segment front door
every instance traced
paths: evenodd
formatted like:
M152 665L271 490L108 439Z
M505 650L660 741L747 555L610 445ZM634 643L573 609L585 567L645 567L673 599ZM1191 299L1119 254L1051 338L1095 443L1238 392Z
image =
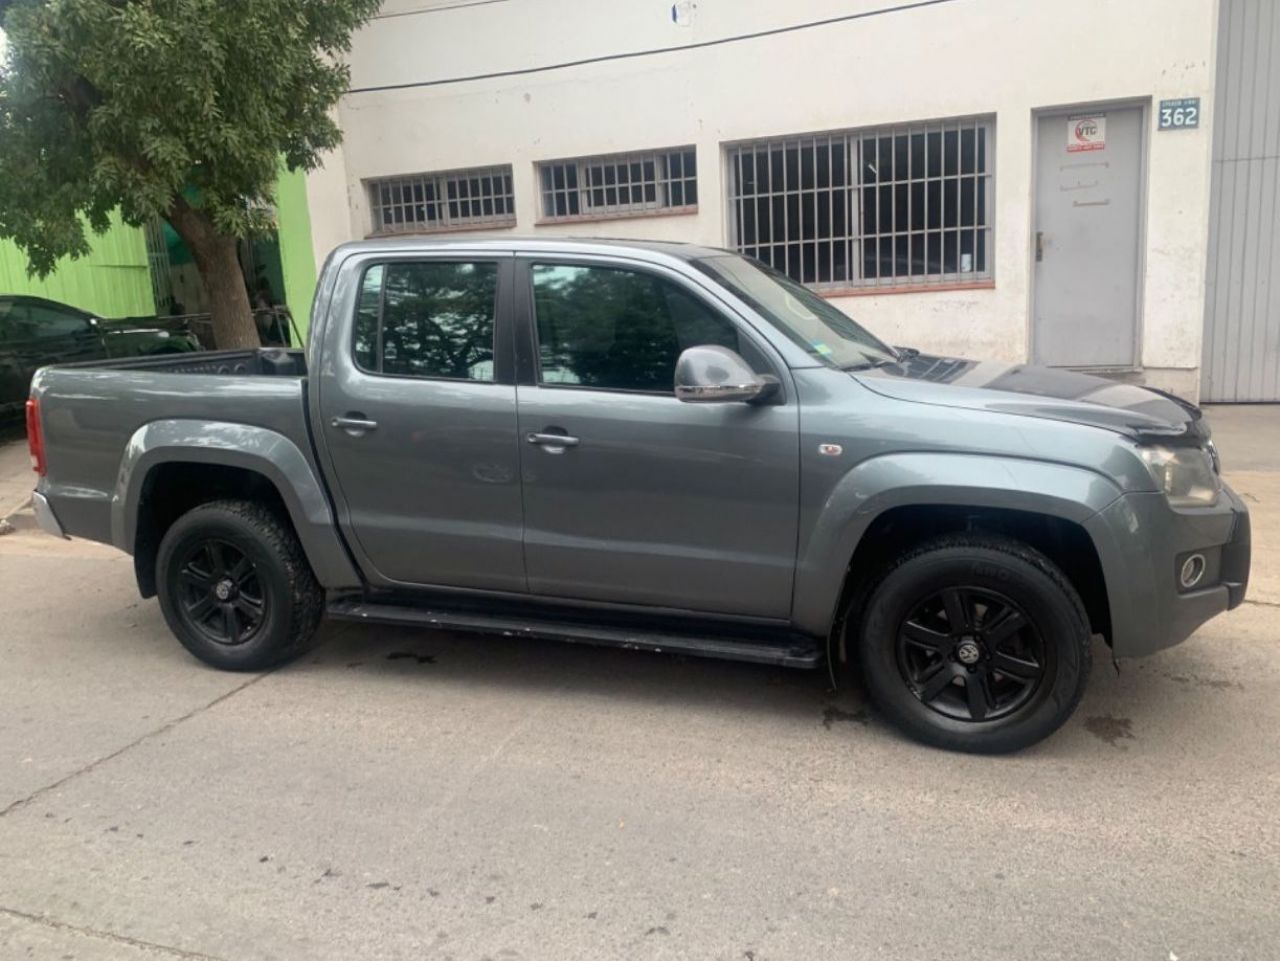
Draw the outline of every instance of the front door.
M350 304L335 303L334 311L352 311L355 335L346 342L327 341L320 368L312 376L318 388L319 430L344 529L370 578L392 584L443 586L524 592L525 586L521 539L522 524L509 308L512 261L511 257L452 257L379 260L372 256L343 267Z
M1041 115L1037 122L1037 181L1034 232L1034 299L1033 356L1036 363L1064 367L1134 367L1137 363L1139 253L1141 246L1143 139L1145 109L1140 106L1081 108L1066 114Z
M781 619L789 616L796 546L798 491L798 416L794 395L788 392L779 404L688 404L673 397L674 366L681 350L710 342L736 350L762 372L785 373L763 344L684 280L655 268L605 261L586 263L533 258L518 271L526 286L521 298L534 315L523 331L527 345L518 394L525 515L525 559L530 591L542 595Z

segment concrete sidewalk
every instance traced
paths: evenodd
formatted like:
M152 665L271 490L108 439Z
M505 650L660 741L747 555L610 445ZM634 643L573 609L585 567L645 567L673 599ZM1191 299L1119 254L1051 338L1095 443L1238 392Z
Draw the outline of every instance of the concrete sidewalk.
M1224 455L1224 466L1230 470L1240 472L1280 472L1280 404L1238 404L1228 405L1216 404L1203 407L1205 415L1212 427L1215 442Z

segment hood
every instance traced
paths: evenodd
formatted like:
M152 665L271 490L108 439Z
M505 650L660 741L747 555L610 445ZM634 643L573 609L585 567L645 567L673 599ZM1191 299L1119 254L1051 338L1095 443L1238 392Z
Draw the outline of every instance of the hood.
M1070 422L1112 430L1138 440L1204 444L1209 438L1209 428L1198 407L1166 392L1063 369L941 357L901 349L898 363L854 374L864 386L883 395L902 400Z

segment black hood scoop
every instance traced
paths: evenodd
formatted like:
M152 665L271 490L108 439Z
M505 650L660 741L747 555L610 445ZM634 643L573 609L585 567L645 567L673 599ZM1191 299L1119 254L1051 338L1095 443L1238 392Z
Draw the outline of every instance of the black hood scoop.
M1073 422L1110 429L1137 439L1202 444L1210 435L1199 407L1168 392L1071 370L926 355L912 350L900 350L898 362L855 374L865 387L900 399Z

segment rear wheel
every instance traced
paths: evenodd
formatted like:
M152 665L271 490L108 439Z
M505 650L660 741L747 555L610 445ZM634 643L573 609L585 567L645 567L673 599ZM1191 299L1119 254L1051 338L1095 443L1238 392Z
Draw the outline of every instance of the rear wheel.
M877 708L911 736L936 746L969 752L994 753L1018 750L1047 737L1069 717L1082 697L1091 664L1090 633L1082 602L1061 571L1040 553L1013 541L991 537L953 536L925 545L898 560L871 593L857 624L858 657L870 695Z
M318 626L323 606L323 593L290 526L263 504L245 501L217 501L198 506L175 521L162 539L157 558L157 586L162 611L172 632L192 654L211 665L226 670L261 670L281 663L305 651Z

